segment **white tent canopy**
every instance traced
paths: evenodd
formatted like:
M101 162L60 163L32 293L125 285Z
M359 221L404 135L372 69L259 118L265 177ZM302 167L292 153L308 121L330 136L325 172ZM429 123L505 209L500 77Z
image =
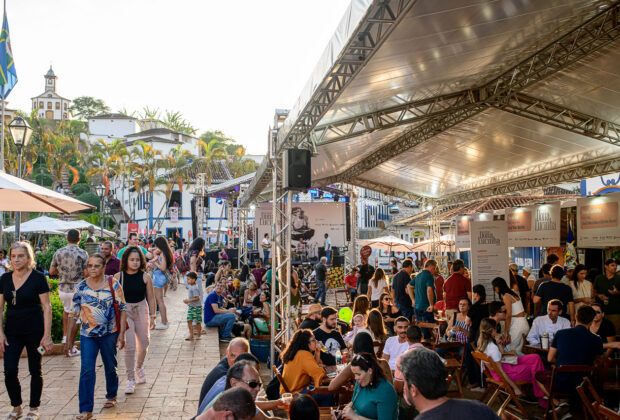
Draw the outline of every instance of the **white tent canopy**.
M392 235L380 237L374 239L360 240L359 243L362 247L367 245L374 249L382 250L390 252L412 252L414 247L413 244L397 237Z
M454 235L442 235L438 243L440 252L443 253L452 251L455 243L454 239ZM432 246L433 242L432 239L428 239L413 244L413 251L418 252L425 252L427 253L432 251Z
M28 181L24 180L0 171L0 211L36 212L55 213L71 213L94 208L93 206L70 197L56 192Z
M71 221L66 221L46 216L42 216L20 224L20 233L63 234L71 229L76 229L80 230L93 228L95 236L100 236L101 231L100 227L86 221L81 220ZM116 237L116 233L103 229L104 237ZM15 233L15 226L10 226L4 229L4 233Z

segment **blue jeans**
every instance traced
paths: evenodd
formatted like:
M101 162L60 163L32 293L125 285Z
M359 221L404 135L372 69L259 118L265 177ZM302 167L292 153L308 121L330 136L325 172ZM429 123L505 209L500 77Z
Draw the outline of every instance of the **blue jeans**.
M321 305L325 305L326 293L326 286L325 281L318 281L317 279L317 284L318 288L315 300L316 301L321 303Z
M236 320L236 316L232 313L222 313L218 314L215 314L213 318L209 321L204 323L208 327L219 327L219 339L228 339L233 338L232 333L233 326Z
M106 399L116 399L119 382L117 371L116 345L118 337L118 332L100 337L87 337L82 335L80 338L81 348L81 367L79 385L79 409L80 413L89 412L93 412L94 404L94 394L96 379L96 362L97 356L101 351L101 356L104 366L106 385Z
M397 303L398 304L396 304L399 309L404 317L405 317L411 322L414 312L412 307L410 306L401 305Z
M429 312L425 310L423 310L415 309L416 320L419 322L426 322L431 323L435 322L433 312ZM431 330L427 328L422 328L422 332L425 339L429 339L431 336Z
M327 260L327 264L330 265L331 265L331 256L332 252L331 250L327 250L326 249L325 254Z
M264 249L263 252L263 264L268 264L268 262L270 255L270 250L268 249Z

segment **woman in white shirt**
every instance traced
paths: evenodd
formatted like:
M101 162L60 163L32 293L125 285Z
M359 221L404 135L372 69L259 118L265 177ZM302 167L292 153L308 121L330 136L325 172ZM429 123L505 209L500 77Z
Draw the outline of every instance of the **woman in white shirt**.
M528 335L530 328L526 318L526 314L523 303L518 293L510 289L504 279L500 277L496 277L492 282L493 289L500 297L505 305L506 311L505 326L504 330L506 332L510 349L515 351L518 354L522 354L522 349L524 342L524 338Z
M547 402L544 399L545 393L536 379L536 373L544 371L544 365L539 355L533 354L518 356L515 365L514 360L514 353L505 353L500 345L496 344L495 338L497 337L497 323L494 319L486 318L481 321L477 350L483 353L496 363L499 369L503 371L508 379L509 384L514 390L517 397L523 393L515 382L527 381L532 384L534 396L538 399L540 405L544 407ZM500 379L496 373L491 370L491 374L495 379ZM512 356L511 360L505 356Z
M371 307L376 309L379 305L381 294L387 291L388 288L385 274L383 269L377 268L372 279L370 281L368 285L368 295L371 301Z
M570 285L573 292L573 299L575 303L575 312L582 306L585 304L589 304L594 302L594 292L592 284L590 281L586 280L587 269L583 264L578 264L574 269Z

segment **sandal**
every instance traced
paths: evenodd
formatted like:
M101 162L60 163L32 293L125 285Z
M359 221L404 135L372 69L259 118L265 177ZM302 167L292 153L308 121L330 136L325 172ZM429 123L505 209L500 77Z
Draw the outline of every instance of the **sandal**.
M40 419L40 415L37 409L33 411L29 411L24 420L38 420Z
M117 404L117 400L115 399L109 399L104 403L103 408L112 408L116 406Z
M76 416L75 419L76 420L88 420L93 418L93 413L87 412L86 413L82 413Z
M23 409L22 411L16 412L17 411L12 411L6 415L7 416L3 418L6 420L14 420L19 419L21 418L23 414Z

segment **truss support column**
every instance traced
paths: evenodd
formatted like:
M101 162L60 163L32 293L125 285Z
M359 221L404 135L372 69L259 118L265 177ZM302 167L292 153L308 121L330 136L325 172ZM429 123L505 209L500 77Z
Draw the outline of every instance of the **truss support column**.
M238 207L237 211L238 241L238 255L239 267L245 264L248 264L247 233L248 207Z
M438 260L441 256L441 230L439 212L440 208L434 203L429 205L433 206L432 207L431 212L430 227L431 249L431 258Z
M270 360L275 363L276 353L281 354L289 340L291 335L291 329L289 312L290 308L291 236L292 191L285 191L283 187L284 172L284 153L276 154L275 142L277 131L274 130L271 140L270 157L273 163L272 180L272 262L271 266L272 272L271 297L271 335Z
M358 242L359 238L358 217L357 210L357 188L351 185L348 185L348 190L350 214L350 231L351 239L349 245L349 252L347 252L346 257L349 260L345 266L348 265L352 266L356 265L356 259L359 254L357 247Z
M204 205L205 195L205 180L206 174L202 173L197 174L196 187L195 186L196 206L195 210L196 216L196 232L194 232L194 239L199 237L203 237L205 220L205 209Z

